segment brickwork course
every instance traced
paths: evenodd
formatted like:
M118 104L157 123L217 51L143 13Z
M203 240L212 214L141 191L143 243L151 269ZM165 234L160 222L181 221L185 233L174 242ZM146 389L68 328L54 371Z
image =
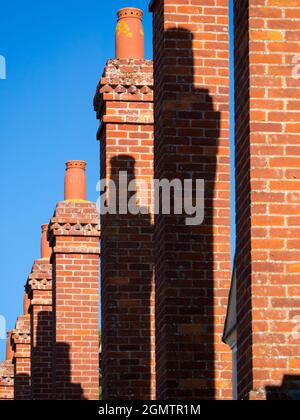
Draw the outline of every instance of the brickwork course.
M261 399L287 398L298 390L300 362L297 322L299 318L299 285L300 259L299 204L300 122L300 89L299 76L295 78L295 56L299 54L300 26L299 1L279 0L235 1L235 56L236 112L236 181L237 203L237 300L238 322L238 386L239 398Z
M300 0L234 0L234 14L236 225L237 229L234 280L231 280L230 177L230 127L229 0L152 0L154 61L146 60L144 54L143 12L135 7L119 10L116 32L116 58L107 61L96 89L94 108L100 124L97 135L100 145L100 176L108 181L101 193L103 215L86 196L86 162L78 160L67 161L64 200L58 202L48 225L42 227L41 254L34 262L25 286L23 315L18 317L14 328L7 336L6 360L0 364L0 400L98 400L101 385L104 400L229 400L235 398L242 400L300 400L299 310L300 238L300 186L299 182L300 148ZM155 213L154 179L204 180L204 221L196 226L186 224L186 215L174 214L178 187L172 189L171 214ZM227 311L227 319L235 323L231 336L236 340L234 357L223 332ZM127 198L136 210L133 214L122 208L121 192L131 185ZM101 384L99 384L99 360L101 360ZM99 324L99 302L101 306L101 328ZM126 183L119 178L126 173Z

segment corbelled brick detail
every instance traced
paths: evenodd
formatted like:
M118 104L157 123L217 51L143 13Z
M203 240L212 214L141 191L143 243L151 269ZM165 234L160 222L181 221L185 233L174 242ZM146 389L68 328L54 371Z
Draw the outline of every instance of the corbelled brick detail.
M237 226L237 259L238 353L238 381L239 399L293 398L299 383L300 358L299 353L299 292L300 255L299 250L300 156L300 83L297 54L299 54L300 26L299 1L277 0L249 0L235 2L236 135Z
M54 399L63 400L80 399L97 400L99 396L99 342L98 338L99 260L100 251L99 246L100 230L98 210L93 202L61 202L57 205L54 216L51 220L49 237L53 252L51 261L53 266L53 339L54 344L53 355L53 381Z
M118 195L120 188L118 181L119 173L126 170L129 182L135 180L137 184L136 190L138 197L137 207L147 207L147 214L120 214L118 207L116 213L101 216L102 257L102 333L103 399L120 399L147 400L155 398L154 312L153 226L153 187L153 64L150 60L122 60L109 60L97 90L94 103L97 116L102 122L98 134L101 151L101 179L114 180ZM113 194L110 185L106 189L108 204ZM143 190L138 189L140 181L147 184Z
M156 311L157 397L161 399L231 399L231 352L221 340L225 317L231 273L230 250L230 153L229 130L229 65L228 0L207 1L191 0L157 0L152 2L154 29L155 133L155 179L205 179L205 217L202 226L186 226L184 216L161 215L155 220Z
M14 400L31 400L31 363L30 359L31 353L31 344L30 321L30 316L29 314L18 317L15 328L12 332L11 339L14 352L14 357L13 361L14 365Z
M52 266L47 259L40 259L35 261L26 285L26 290L29 296L31 303L30 309L31 323L31 374L32 400L48 400L52 399L52 343Z

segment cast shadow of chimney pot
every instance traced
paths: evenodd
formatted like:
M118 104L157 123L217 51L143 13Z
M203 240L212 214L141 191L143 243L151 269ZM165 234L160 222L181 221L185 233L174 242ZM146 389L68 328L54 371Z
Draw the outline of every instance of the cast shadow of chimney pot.
M157 370L157 394L159 399L215 399L215 367L217 358L215 354L214 297L216 285L214 265L214 207L217 164L225 163L218 156L220 141L220 130L221 112L215 109L212 97L219 95L217 90L211 92L197 81L193 48L194 35L189 30L174 27L164 32L164 47L157 49L158 56L154 57L155 67L155 82L160 89L155 91L156 98L155 117L155 179L166 178L170 180L176 177L182 179L203 179L205 183L205 211L204 222L199 226L187 226L185 222L186 215L158 215L155 220L155 244L156 278L156 338ZM229 103L222 104L219 98L219 110L229 110ZM195 195L195 184L192 191ZM201 73L197 69L197 77Z

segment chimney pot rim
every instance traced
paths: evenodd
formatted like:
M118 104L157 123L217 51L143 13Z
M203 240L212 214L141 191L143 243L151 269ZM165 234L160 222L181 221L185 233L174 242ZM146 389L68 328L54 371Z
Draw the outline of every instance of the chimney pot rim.
M122 8L117 11L117 15L119 19L122 18L126 17L127 18L138 18L142 20L144 13L142 9L134 7L124 7L126 8Z
M67 169L72 168L77 168L86 169L87 163L83 160L70 160L66 162L66 167Z
M42 230L42 232L44 232L48 230L49 226L48 224L42 224L41 228Z

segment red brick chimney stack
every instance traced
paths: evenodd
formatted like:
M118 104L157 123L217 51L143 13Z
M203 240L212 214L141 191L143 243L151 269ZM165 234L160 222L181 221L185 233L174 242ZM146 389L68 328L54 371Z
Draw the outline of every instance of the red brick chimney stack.
M65 193L64 200L67 201L74 201L72 200L81 201L79 200L86 201L86 174L85 176L86 162L79 160L75 160L73 161L69 161L66 163L65 186Z
M50 244L53 250L51 261L53 265L53 311L55 315L53 319L52 334L55 345L53 349L53 398L59 400L97 400L99 396L99 328L98 324L99 280L99 259L100 251L99 244L100 234L99 215L95 204L90 202L86 201L86 180L85 173L86 163L82 161L68 161L65 179L65 201L58 203L53 217L50 223L49 236Z
M116 30L116 59L137 59L144 60L144 34L142 22L143 12L142 10L135 8L123 8L117 12L118 18L118 22Z
M155 359L153 245L152 192L150 187L144 194L148 192L149 202L142 205L150 210L147 214L121 214L117 208L117 214L101 215L101 228L102 338L102 355L103 369L102 384L103 398L111 400L144 400L155 399ZM137 185L142 181L151 186L153 182L153 61L144 60L144 45L142 25L142 10L127 7L118 12L119 20L116 37L116 59L108 60L97 90L94 103L97 116L101 123L98 135L101 151L101 178L114 181L119 190L119 176L121 172L126 172L130 181L135 180ZM108 202L112 195L113 189L109 184L107 190ZM142 194L137 190L138 200L142 199Z

